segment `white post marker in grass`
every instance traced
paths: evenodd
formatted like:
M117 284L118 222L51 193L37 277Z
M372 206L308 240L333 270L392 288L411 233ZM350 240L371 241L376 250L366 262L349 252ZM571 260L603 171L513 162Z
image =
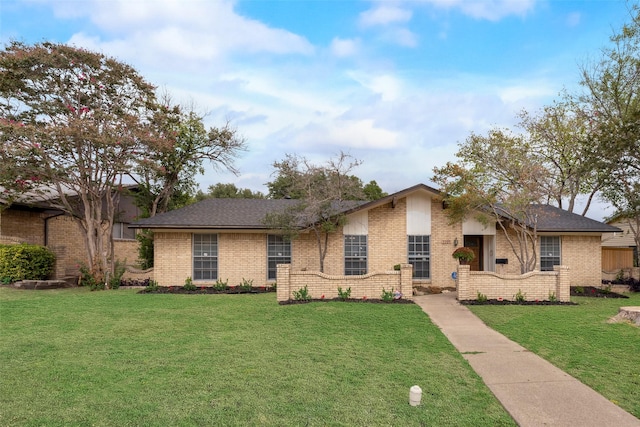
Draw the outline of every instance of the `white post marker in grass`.
M410 388L409 403L412 406L416 406L420 405L422 392L421 388L417 385L415 385Z

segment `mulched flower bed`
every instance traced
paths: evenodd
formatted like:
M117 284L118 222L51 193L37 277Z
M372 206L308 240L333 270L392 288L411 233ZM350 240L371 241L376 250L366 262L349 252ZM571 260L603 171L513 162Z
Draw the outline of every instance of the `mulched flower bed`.
M573 302L547 301L525 301L521 302L506 300L491 299L484 302L473 300L460 301L461 304L468 305L578 305ZM573 296L591 297L600 298L629 298L628 296L616 293L608 290L590 286L577 287L570 287L570 295Z
M581 287L577 286L575 287L570 287L570 295L573 296L594 297L601 298L629 298L628 296L616 293L608 290L590 286L585 286Z
M464 300L459 302L464 305L578 305L573 302L549 301L524 301L520 302L516 301L492 299L488 299L487 301L482 302L475 300Z
M294 300L280 301L279 304L282 305L300 304L304 304L312 302L330 302L334 301L354 303L369 303L392 304L411 304L415 303L411 300L403 299L394 299L389 301L385 301L381 299L365 298L360 299L350 298L346 299L336 298L318 298L320 299L313 298L315 299L303 300Z
M199 287L195 290L187 290L180 286L172 286L168 287L162 286L158 286L157 289L142 289L137 293L167 294L254 294L275 292L275 288L271 287L253 287L250 289L238 287L230 287L224 290L216 289L212 287L202 286L204 287Z

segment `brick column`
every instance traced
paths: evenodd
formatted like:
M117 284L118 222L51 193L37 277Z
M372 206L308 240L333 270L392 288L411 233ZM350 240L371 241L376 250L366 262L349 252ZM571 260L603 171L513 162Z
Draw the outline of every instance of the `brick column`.
M413 286L412 288L413 280L412 272L413 270L413 265L406 263L408 264L401 264L400 277L400 288L399 290L402 294L404 299L413 300Z
M558 272L558 275L556 285L556 296L559 301L566 302L570 301L570 280L569 267L567 266L561 265L559 266L554 266L554 271Z
M286 301L290 299L290 274L291 264L277 264L277 273L276 280L277 286L276 290L277 296L277 301Z
M470 265L458 265L457 274L456 284L457 292L457 300L468 300L475 299L476 295L470 295Z

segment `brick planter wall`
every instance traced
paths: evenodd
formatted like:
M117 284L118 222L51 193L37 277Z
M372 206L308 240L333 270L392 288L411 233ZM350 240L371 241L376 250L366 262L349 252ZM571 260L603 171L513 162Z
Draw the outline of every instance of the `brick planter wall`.
M570 281L569 268L565 266L556 266L553 272L544 272L536 271L527 273L523 275L505 275L488 272L471 272L469 265L462 265L458 267L457 284L457 290L458 300L476 300L479 292L489 299L495 299L514 300L514 297L519 291L526 296L526 300L531 301L537 300L544 301L549 300L549 296L553 293L558 301L566 302L570 301Z
M290 264L279 264L277 268L277 301L287 301L293 299L293 292L306 287L312 299L319 299L323 294L326 299L338 298L338 286L345 291L351 287L351 298L360 299L364 297L375 299L380 299L383 288L387 291L394 289L400 291L403 299L412 300L412 265L402 263L400 271L391 271L372 273L360 276L335 276L313 271L292 271Z

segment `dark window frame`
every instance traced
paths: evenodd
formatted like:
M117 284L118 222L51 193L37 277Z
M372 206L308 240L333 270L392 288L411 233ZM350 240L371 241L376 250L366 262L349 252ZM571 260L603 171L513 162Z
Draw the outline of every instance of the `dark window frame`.
M267 236L267 280L276 280L277 272L277 264L291 264L292 257L291 246L291 241L280 235L275 235L271 234Z
M368 240L367 235L344 235L344 275L362 275L367 274L368 268Z
M430 279L430 235L407 235L407 243L408 263L413 266L413 271L412 275L413 279L422 280L426 280Z
M218 279L218 234L205 234L193 233L192 274L193 281L214 281Z

